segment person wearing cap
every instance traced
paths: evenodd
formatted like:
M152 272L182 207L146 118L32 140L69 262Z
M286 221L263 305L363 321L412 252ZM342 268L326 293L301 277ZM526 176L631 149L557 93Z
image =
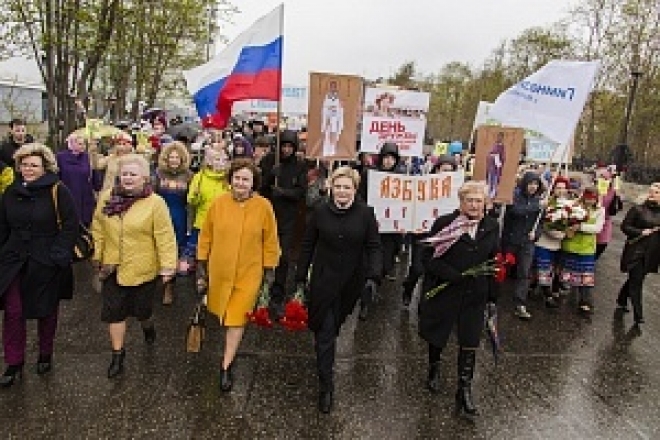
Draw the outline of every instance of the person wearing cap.
M249 141L241 134L237 134L233 137L232 159L241 158L252 158L253 154L253 150L251 145Z
M540 234L540 228L536 227L538 217L541 215L546 203L541 196L544 191L540 176L535 172L527 171L521 179L514 193L513 203L506 206L502 230L502 248L507 252L514 254L517 262L514 277L514 293L515 315L522 320L531 320L531 315L527 310L527 304L530 273L534 256L535 244Z
M562 243L562 250L564 254L564 265L562 278L569 283L579 299L579 312L589 315L593 310L593 288L595 284L595 269L596 237L603 227L605 216L605 209L600 205L598 190L594 187L586 187L580 199L582 205L588 212L588 217L586 221L569 227Z
M304 162L299 161L295 154L298 147L298 138L295 132L287 130L280 134L279 164L276 164L276 153L270 153L261 160L261 167L263 178L259 193L271 201L277 222L278 237L281 248L281 255L279 264L275 272L275 280L271 293L271 309L276 318L282 317L284 310L284 305L287 294L287 279L292 250L294 249L295 231L300 202L304 199L307 187L307 169Z

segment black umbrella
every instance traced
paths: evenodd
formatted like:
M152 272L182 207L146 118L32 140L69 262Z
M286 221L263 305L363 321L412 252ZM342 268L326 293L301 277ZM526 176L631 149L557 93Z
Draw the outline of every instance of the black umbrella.
M175 139L180 138L185 138L190 141L192 141L198 136L202 129L200 125L196 123L189 122L175 125L171 125L165 132L169 134Z

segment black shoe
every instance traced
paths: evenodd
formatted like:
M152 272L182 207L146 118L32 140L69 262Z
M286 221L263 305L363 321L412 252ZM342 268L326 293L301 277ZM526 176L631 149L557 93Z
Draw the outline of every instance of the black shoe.
M155 327L152 323L151 325L147 327L143 327L144 338L147 345L152 345L155 343L156 339L156 332Z
M20 381L22 378L23 364L18 365L9 365L2 376L0 376L0 387L4 388L8 388L12 386L15 381Z
M360 304L360 308L358 316L359 320L364 321L368 320L369 311L369 307L365 302L361 302Z
M558 308L560 305L556 298L552 297L554 296L548 296L550 297L546 297L545 304L547 308Z
M318 406L320 412L326 414L330 413L333 407L333 395L332 391L321 391L319 395L319 399Z
M52 355L40 355L37 362L36 371L37 375L42 375L46 374L52 370Z
M125 351L122 347L122 349L117 351L113 350L111 362L108 368L107 374L108 378L114 378L122 374L123 374L124 368L123 364L125 356Z
M271 301L269 305L269 311L271 319L274 322L280 321L284 317L285 313L285 302L283 298L282 300L271 298Z
M222 392L228 392L232 390L233 384L232 365L230 364L227 369L221 369L220 374L220 388Z
M440 369L439 362L435 362L429 366L427 385L428 390L435 394L439 393L441 388L440 384L440 380L439 369Z

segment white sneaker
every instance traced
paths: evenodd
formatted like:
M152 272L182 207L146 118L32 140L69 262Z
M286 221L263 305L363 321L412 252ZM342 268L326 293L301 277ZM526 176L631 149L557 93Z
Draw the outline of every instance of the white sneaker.
M525 306L519 305L521 306L516 306L514 314L520 319L523 320L530 320L532 316L531 315L528 311L527 311Z

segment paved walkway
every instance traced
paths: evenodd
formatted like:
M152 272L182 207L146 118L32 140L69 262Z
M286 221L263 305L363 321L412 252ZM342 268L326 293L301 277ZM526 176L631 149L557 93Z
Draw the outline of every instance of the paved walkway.
M559 310L546 310L540 300L531 303L532 321L524 324L513 317L511 300L505 293L499 304L505 351L496 367L487 348L480 350L475 388L482 415L474 424L457 418L452 413L456 376L454 346L443 355L442 375L446 390L434 397L425 390L426 348L417 335L415 313L402 310L393 283L386 284L371 319L363 324L353 316L342 330L336 372L337 380L336 409L331 415L320 415L316 408L316 384L311 334L249 328L237 362L235 391L226 395L218 391L217 375L223 337L217 325L212 325L209 341L200 355L186 354L183 349L186 324L193 305L190 280L177 285L177 302L173 307L156 306L157 344L152 348L145 347L138 324L130 327L128 335L126 373L120 380L110 381L104 376L110 357L106 329L99 319L100 299L89 287L89 273L84 267L78 268L79 284L75 300L63 304L53 373L43 378L32 372L36 349L33 323L30 328L30 363L23 382L0 392L0 437L14 439L443 439L660 439L660 338L660 279L652 275L645 290L646 320L641 335L632 328L630 315L623 321L613 320L614 298L623 279L617 268L623 239L619 233L598 267L595 315L589 320L579 317L569 297Z

